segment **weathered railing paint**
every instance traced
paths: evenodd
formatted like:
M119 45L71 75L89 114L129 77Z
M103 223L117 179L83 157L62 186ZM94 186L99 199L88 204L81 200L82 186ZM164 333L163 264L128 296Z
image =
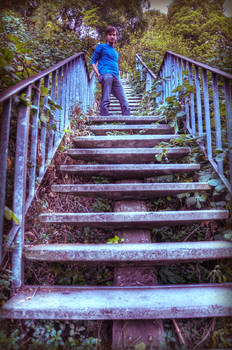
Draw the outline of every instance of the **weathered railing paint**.
M2 261L8 249L14 240L15 245L13 249L12 261L13 277L13 287L18 288L22 283L22 255L24 236L24 221L26 213L33 199L37 189L64 135L69 123L69 113L72 106L78 103L85 113L93 103L96 82L93 74L89 75L83 52L78 53L46 70L27 79L6 90L0 97L0 102L2 106L0 152L1 165L0 172L1 181L0 186L0 257ZM3 253L3 240L4 212L6 197L7 178L8 166L14 169L14 182L12 194L12 209L21 224L14 223L8 233L8 239ZM17 125L17 135L13 137L13 129L11 125L12 119ZM63 107L54 110L50 107L52 103ZM15 152L8 143L14 141ZM12 163L15 158L14 165L7 163Z
M156 85L156 91L161 93L156 98L157 105L165 103L166 98L174 95L179 96L179 92L174 92L175 88L183 84L184 80L194 87L187 97L184 98L184 108L186 116L186 127L192 136L203 137L204 141L199 142L214 169L218 174L228 190L232 193L232 110L231 103L232 75L207 65L190 59L170 51L166 51L163 60L157 75L160 80ZM140 78L144 77L144 72L146 72L146 91L151 90L150 81L154 82L154 73L148 68L140 57L136 54L136 66L140 73ZM218 152L225 152L226 154L224 161L223 159L216 160L216 156ZM225 160L229 163L229 165L225 166Z

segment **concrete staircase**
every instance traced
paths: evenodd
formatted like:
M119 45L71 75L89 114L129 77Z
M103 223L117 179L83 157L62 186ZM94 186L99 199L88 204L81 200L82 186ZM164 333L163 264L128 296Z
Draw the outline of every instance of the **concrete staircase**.
M52 190L56 192L81 196L110 198L114 200L114 211L105 213L46 213L40 215L40 222L78 225L78 227L96 227L116 230L119 237L124 240L122 244L54 244L25 246L25 258L34 261L78 262L82 263L109 264L114 266L114 286L25 286L2 307L1 317L25 319L57 319L114 320L112 346L115 350L135 344L139 333L139 341L158 349L165 348L162 319L232 316L232 283L216 284L174 285L158 285L154 270L154 265L178 262L210 260L228 258L232 256L232 243L223 241L151 243L150 228L165 225L186 225L197 222L208 222L214 220L224 220L228 218L228 211L211 209L207 210L169 211L147 211L144 200L160 196L174 195L186 192L211 191L210 186L206 183L144 183L142 179L160 174L168 174L192 172L200 170L200 164L188 164L178 163L178 159L191 152L188 147L167 147L167 157L173 161L169 164L154 164L155 156L162 151L156 146L162 141L168 141L177 137L169 126L164 124L157 124L158 116L134 116L126 117L119 115L119 105L112 97L111 111L112 115L108 117L97 116L89 117L89 128L96 136L74 137L76 148L68 150L68 155L74 159L89 161L95 161L101 164L73 165L60 165L60 172L88 177L103 176L112 179L110 184L89 184L53 185ZM130 96L131 90L125 85L131 106L136 109L139 98ZM113 131L130 133L125 135L106 135Z

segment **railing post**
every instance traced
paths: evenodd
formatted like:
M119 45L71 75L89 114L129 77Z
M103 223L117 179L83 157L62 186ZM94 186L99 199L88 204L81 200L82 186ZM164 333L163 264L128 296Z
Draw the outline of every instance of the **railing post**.
M0 180L1 178L0 187L0 262L1 264L3 253L2 247L3 241L3 232L4 216L5 206L6 184L7 169L8 147L9 137L10 131L11 109L12 102L12 98L11 97L5 101L3 107L2 119L1 124L1 130L0 157L1 161L0 172Z
M21 104L19 108L18 117L16 145L15 164L14 188L13 209L14 212L20 222L20 227L15 239L16 246L13 250L12 259L12 273L13 279L12 286L14 290L22 286L23 268L22 255L23 251L24 233L25 208L26 186L27 155L29 126L30 116L30 107L27 105L23 105ZM26 96L31 99L31 84L26 89Z
M228 79L224 79L225 100L226 102L226 115L227 129L228 147L228 151L230 178L230 188L232 192L232 118L231 95L231 87L230 82Z

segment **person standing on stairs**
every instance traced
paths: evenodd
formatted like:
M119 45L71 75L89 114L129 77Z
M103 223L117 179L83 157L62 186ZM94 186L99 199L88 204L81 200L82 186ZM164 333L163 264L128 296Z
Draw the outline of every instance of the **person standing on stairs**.
M120 83L119 79L118 56L118 52L114 49L114 45L117 39L117 30L115 27L109 26L106 31L106 43L98 44L93 54L91 62L93 69L97 76L98 80L100 83L102 92L100 108L100 114L103 116L108 116L109 114L110 95L111 93L119 100L121 108L122 115L130 115L130 110L128 102L121 83ZM96 65L98 62L98 66Z

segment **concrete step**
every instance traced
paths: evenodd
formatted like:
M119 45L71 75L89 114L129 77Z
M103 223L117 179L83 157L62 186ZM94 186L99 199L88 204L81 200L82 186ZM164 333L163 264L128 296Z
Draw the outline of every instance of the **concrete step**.
M113 178L124 179L141 178L145 178L153 176L159 174L164 174L183 173L195 171L200 170L200 164L102 164L96 164L92 165L60 165L60 171L70 174L74 174L80 176L104 176Z
M204 260L213 260L225 258L231 258L232 254L232 242L220 241L202 241L200 242L187 242L165 243L154 243L150 244L146 243L107 244L47 244L32 246L26 245L24 250L25 258L34 261L54 261L61 262L68 261L86 263L114 263L135 262L140 263L147 262L159 264Z
M136 101L140 102L142 98L137 96L127 96L127 100L130 101ZM115 102L113 101L117 102L120 101L116 98L114 97L111 97L110 100L110 102Z
M97 135L104 135L108 132L112 132L116 131L123 132L132 132L144 134L169 134L173 133L174 130L170 126L165 124L147 125L142 125L144 124L138 125L119 125L121 124L116 125L110 124L106 125L89 126L88 128L89 130Z
M92 320L160 319L185 318L214 317L221 317L232 316L232 283L225 283L223 284L172 285L168 286L105 287L93 286L89 287L85 286L80 287L76 286L25 286L14 296L2 306L0 313L1 318L35 319Z
M77 147L82 148L111 148L115 147L119 148L142 147L153 147L163 141L168 143L171 139L175 139L179 138L179 135L118 135L116 136L83 136L73 137L73 141Z
M170 211L148 212L111 212L89 213L44 213L39 216L41 222L53 224L75 224L79 227L96 227L106 229L117 229L128 228L133 229L144 228L148 228L167 225L180 225L215 220L224 220L228 218L229 214L228 210L189 210L187 211Z
M84 160L89 161L97 161L101 163L106 163L110 164L115 163L144 163L154 161L156 160L155 156L163 152L162 148L157 147L155 148L111 148L83 149L69 149L67 152L68 155L74 159ZM188 147L168 147L170 148L165 148L166 152L166 157L171 158L178 158L190 153L191 149Z
M61 193L70 194L75 194L79 196L94 197L101 197L114 199L118 200L122 199L142 199L153 198L157 196L174 195L181 193L189 192L204 191L208 191L212 188L206 183L139 183L131 184L124 183L126 184L79 184L67 185L69 184L52 185L52 191Z
M119 106L111 106L110 104L109 109L109 111L113 111L111 112L116 111L121 111L121 107ZM138 106L130 105L129 103L130 110L137 110Z
M110 107L120 107L120 103L116 101L112 102L110 102ZM139 102L135 102L131 101L129 102L130 106L132 106L136 107L140 105L140 103Z
M127 124L149 124L154 122L158 122L161 118L158 116L123 116L114 115L110 116L94 116L88 117L88 122L95 123L104 123L121 122Z

